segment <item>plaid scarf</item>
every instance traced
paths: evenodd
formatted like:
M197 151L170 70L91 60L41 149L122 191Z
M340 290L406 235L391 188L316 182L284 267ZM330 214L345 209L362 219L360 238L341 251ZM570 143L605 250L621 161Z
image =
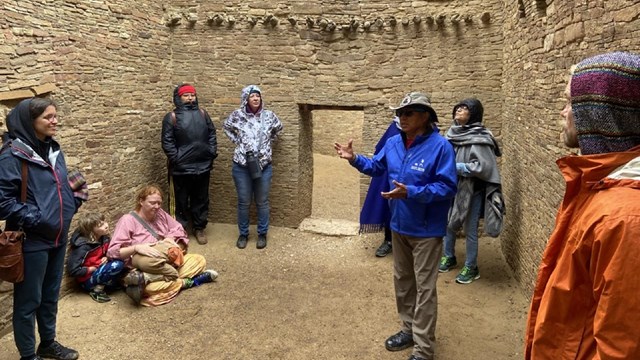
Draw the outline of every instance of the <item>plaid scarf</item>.
M73 192L74 197L87 202L89 196L88 187L87 183L83 175L78 170L74 170L68 173L68 181L71 188Z

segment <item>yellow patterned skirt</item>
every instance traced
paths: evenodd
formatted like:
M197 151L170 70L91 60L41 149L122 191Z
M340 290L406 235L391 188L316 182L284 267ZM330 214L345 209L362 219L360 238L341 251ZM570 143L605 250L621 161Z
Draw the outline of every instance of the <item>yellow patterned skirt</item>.
M178 279L174 281L157 281L147 284L144 290L144 295L140 305L149 306L158 306L171 302L178 294L182 288L183 280L181 279L191 278L203 272L206 267L206 261L203 255L196 254L187 254L184 258L184 265L178 269Z

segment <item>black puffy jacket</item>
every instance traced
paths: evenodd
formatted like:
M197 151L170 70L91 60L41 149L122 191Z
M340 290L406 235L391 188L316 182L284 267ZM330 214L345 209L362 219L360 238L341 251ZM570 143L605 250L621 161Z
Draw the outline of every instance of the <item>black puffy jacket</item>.
M163 150L168 158L168 166L170 175L195 175L210 171L213 165L213 161L217 156L217 148L216 129L206 111L199 109L197 99L192 103L184 104L178 95L179 87L175 87L173 97L173 101L176 107L173 111L166 114L163 120L161 141Z

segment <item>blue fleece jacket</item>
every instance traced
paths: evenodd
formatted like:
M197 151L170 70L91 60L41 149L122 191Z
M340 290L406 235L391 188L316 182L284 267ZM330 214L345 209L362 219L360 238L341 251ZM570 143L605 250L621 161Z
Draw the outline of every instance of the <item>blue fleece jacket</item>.
M370 176L378 176L386 171L388 172L388 180L391 189L395 188L391 181L395 180L407 186L407 198L390 200L391 218L390 226L393 231L406 235L417 237L442 237L446 234L447 218L450 204L456 193L457 180L454 150L450 143L437 132L432 132L426 135L417 137L408 149L404 148L404 133L389 138L382 150L371 159L358 154L352 165L361 172Z

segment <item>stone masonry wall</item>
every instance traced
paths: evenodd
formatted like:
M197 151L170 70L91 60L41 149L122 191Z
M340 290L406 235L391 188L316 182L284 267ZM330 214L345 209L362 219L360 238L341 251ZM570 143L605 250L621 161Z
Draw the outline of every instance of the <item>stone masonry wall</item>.
M240 89L251 82L262 88L266 106L280 117L286 129L275 147L273 187L271 193L272 225L296 227L311 212L312 152L312 110L356 110L364 112L363 150L372 149L393 116L387 107L397 103L407 91L418 90L430 93L443 127L447 127L451 106L462 97L477 96L485 103L487 123L498 136L501 132L502 97L500 92L503 52L503 4L501 0L369 1L365 2L325 1L230 1L220 2L186 1L159 2L145 1L70 1L4 0L0 5L0 127L4 128L4 115L22 99L31 96L50 96L58 102L61 117L58 138L66 154L69 167L82 170L90 184L91 198L79 212L102 210L114 226L117 217L132 208L133 193L142 185L153 182L166 189L166 165L159 141L162 116L172 109L172 88L179 82L192 82L198 90L199 102L211 115L218 129L219 155L211 180L211 222L235 222L235 193L230 174L232 146L221 130L222 121L239 103ZM1 293L0 308L10 309L8 293ZM0 316L0 329L10 314ZM362 191L369 180L362 178Z
M485 103L487 124L500 136L501 95L499 90L502 71L502 1L402 1L391 4L385 1L351 2L317 1L230 1L223 4L188 1L173 1L166 10L168 18L177 13L176 23L171 26L171 52L175 66L172 75L172 82L193 81L201 95L200 104L208 109L219 129L229 112L238 106L241 87L254 83L261 86L266 106L275 112L284 123L285 130L274 150L274 174L271 194L272 218L275 225L295 226L311 212L309 165L310 145L299 140L309 137L304 111L320 108L347 107L363 110L368 132L363 135L364 149L372 149L393 116L388 106L397 103L407 91L420 90L430 93L436 110L441 114L442 126L448 126L451 106L462 97L478 96ZM220 131L219 136L220 152L212 179L212 221L235 222L235 193L220 189L233 189L230 173L231 143ZM366 189L367 179L363 178L362 189Z
M349 139L353 140L353 148L363 153L368 152L363 147L362 141L363 125L363 113L360 111L319 110L314 110L312 118L313 126L313 153L331 156L337 156L333 146L334 142L346 143ZM368 153L374 152L372 148Z
M163 8L155 2L107 1L17 1L5 0L0 3L0 114L0 129L5 130L5 114L22 99L35 95L52 97L59 105L60 124L57 138L62 146L69 168L82 170L90 184L91 199L82 207L81 212L100 210L111 220L133 207L133 193L142 184L150 182L165 183L165 158L159 146L159 120L171 103L167 94L172 90L170 74L172 70L169 42L170 34L162 23ZM0 292L0 333L10 318L10 292ZM0 284L0 289L7 290L6 284Z
M504 254L527 295L531 295L541 255L554 225L556 212L564 191L564 182L555 164L556 159L569 153L560 140L561 120L559 113L564 105L563 93L568 79L568 70L572 65L589 56L608 51L622 50L638 52L640 48L640 3L636 1L614 0L587 0L549 1L522 0L505 2L503 90L504 94L503 153L503 165L502 172L508 211L505 230L501 236Z

